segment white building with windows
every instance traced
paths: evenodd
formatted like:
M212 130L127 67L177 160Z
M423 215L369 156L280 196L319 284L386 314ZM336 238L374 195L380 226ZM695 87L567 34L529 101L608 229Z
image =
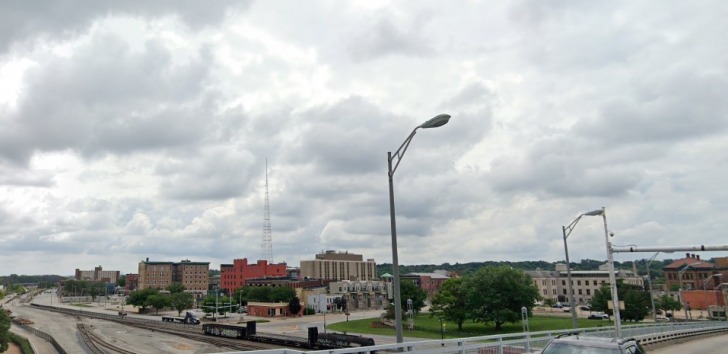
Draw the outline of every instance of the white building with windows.
M568 275L566 269L566 264L558 263L555 271L544 271L540 270L524 272L531 277L538 289L540 294L543 299L553 299L557 302L568 303ZM576 304L589 304L595 292L604 284L609 284L609 272L606 265L602 265L598 271L585 271L571 270L573 290ZM621 279L627 284L644 286L644 279L636 275L632 271L618 270L614 272L617 279Z

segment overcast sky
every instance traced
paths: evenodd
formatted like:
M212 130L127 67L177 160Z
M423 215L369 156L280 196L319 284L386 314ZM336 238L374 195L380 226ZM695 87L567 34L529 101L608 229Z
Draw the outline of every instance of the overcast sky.
M263 259L262 248L267 158L273 260L294 266L324 250L350 251L382 263L392 263L386 152L396 150L417 125L442 112L453 116L447 126L418 131L394 176L400 265L564 259L562 229L581 213L605 207L615 245L682 246L726 244L728 225L728 47L726 43L728 3L671 1L214 1L7 1L0 4L0 274L72 274L75 268L136 272L139 260L210 262L212 270L236 258ZM602 218L584 216L569 237L570 259L607 259ZM616 255L617 261L649 258L651 254ZM725 256L726 252L705 253L702 258Z

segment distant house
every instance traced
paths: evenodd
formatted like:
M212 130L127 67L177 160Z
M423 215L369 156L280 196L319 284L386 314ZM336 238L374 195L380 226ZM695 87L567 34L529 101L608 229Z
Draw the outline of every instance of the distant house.
M253 302L249 302L247 305L247 311L248 315L252 316L261 317L281 317L298 316L303 314L303 305L300 312L296 314L291 314L287 303L275 303Z
M444 282L450 278L449 276L445 275L441 272L435 272L431 273L410 273L400 276L400 280L408 280L414 282L418 287L427 292L428 298L434 297L438 292Z

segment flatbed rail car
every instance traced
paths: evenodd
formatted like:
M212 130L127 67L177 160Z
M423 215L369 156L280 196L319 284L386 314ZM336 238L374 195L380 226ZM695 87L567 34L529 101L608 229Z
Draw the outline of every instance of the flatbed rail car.
M199 318L198 317L195 313L191 311L187 311L184 317L170 316L164 316L162 317L162 321L169 322L176 322L196 325L201 323Z
M256 331L256 323L251 321L245 326L211 323L201 325L203 333L207 335L226 337L273 344L292 347L298 347L310 349L329 349L371 346L375 345L374 340L371 338L353 335L334 333L318 333L318 329L314 327L309 328L308 338L294 336L265 333L260 333Z

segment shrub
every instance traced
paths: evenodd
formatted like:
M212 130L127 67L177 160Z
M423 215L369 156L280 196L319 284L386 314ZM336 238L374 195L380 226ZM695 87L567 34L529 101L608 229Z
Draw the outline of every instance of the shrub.
M25 354L34 354L34 352L31 346L29 341L26 338L11 332L9 333L10 339L11 341L21 347L22 352Z

